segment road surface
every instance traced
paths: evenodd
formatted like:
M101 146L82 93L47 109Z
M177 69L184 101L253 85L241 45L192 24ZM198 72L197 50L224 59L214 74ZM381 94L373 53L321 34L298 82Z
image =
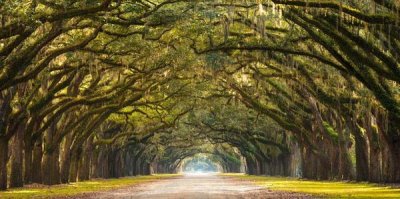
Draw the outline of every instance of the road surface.
M180 177L152 182L116 190L96 193L77 197L80 199L146 199L154 198L159 199L179 199L183 198L192 199L204 199L213 198L220 199L227 198L231 199L242 198L312 198L311 196L302 194L271 191L250 182L236 180L230 177L225 177L214 174L187 174Z

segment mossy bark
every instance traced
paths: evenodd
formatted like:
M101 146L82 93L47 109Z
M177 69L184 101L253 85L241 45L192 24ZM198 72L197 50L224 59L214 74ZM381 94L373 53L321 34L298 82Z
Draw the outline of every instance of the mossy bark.
M0 137L0 190L6 190L7 188L7 171L8 153L8 139L4 138L5 137Z
M81 150L79 147L79 149L75 151L71 151L71 157L69 171L69 182L77 182L78 178L78 175L79 161L81 157Z
M42 147L42 143L41 139L39 139L35 142L33 150L32 170L32 171L36 171L32 173L32 182L37 183L42 183L42 174L41 165L43 153Z
M370 166L368 160L368 146L364 137L358 131L355 135L355 143L356 163L356 177L357 181L368 181L370 172L369 167Z
M365 117L363 126L365 127L366 133L368 139L369 147L369 172L368 176L369 176L368 180L371 182L380 182L382 181L381 170L382 172L381 165L382 160L381 157L381 153L380 140L379 142L380 137L379 135L378 128L375 123L373 127L372 122L372 113L368 112Z
M24 182L25 184L29 184L32 183L32 175L33 171L32 168L33 154L33 150L34 144L32 143L31 136L29 135L25 135L24 144Z
M60 170L61 176L61 183L68 183L69 181L69 174L71 162L71 154L70 147L73 139L71 134L69 134L65 137L64 141L61 154L61 166Z
M56 122L60 119L55 120L46 132L44 138L45 142L44 143L44 151L42 163L42 172L43 176L42 179L44 184L49 185L53 185L58 184L60 183L59 158L59 146L54 143L57 130L57 126Z
M49 185L53 185L60 184L60 176L59 157L59 152L58 147L56 150L50 151L45 152L43 156L42 171L43 177L43 184Z
M24 130L23 125L19 125L17 131L12 139L11 150L11 160L10 158L11 164L10 185L10 187L21 187L24 185L23 172L23 150Z

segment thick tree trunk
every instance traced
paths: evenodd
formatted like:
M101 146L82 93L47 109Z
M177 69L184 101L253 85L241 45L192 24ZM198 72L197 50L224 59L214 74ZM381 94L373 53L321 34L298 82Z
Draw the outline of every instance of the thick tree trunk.
M101 174L103 178L109 178L110 176L108 160L109 154L109 150L105 150L107 151L104 151L104 155L102 159L100 160L102 164L102 172Z
M255 175L260 175L261 173L261 166L260 162L256 157L255 160Z
M302 164L302 177L304 178L311 179L315 179L316 177L314 169L315 167L316 162L313 155L308 148L304 147L301 148Z
M101 150L96 150L95 154L94 152L93 154L91 163L92 165L92 170L90 178L97 178L101 176L102 167L102 163L101 159L103 155L103 151Z
M63 158L61 165L60 173L61 183L68 183L69 181L69 174L71 162L70 152L69 151L67 152L63 152L64 157Z
M79 164L78 180L81 182L81 181L85 181L89 180L90 172L90 160L86 157L88 156L84 155Z
M42 168L41 166L43 176L42 177L43 184L48 185L53 185L51 179L52 181L52 177L51 175L53 174L52 170L53 168L52 164L53 159L52 156L53 156L52 152L45 151L43 154L42 163Z
M320 180L329 180L330 176L329 174L330 168L330 162L328 158L323 155L319 155L321 156L318 156L318 163L317 172L318 176L317 179Z
M393 113L389 112L387 114L383 112L378 110L376 113L377 117L377 124L381 133L382 161L382 167L383 181L385 182L396 183L400 182L400 118L396 117Z
M42 183L42 178L41 165L43 153L42 148L42 144L41 139L38 139L35 144L34 146L33 153L32 168L31 166L33 172L32 173L32 182L37 183Z
M380 144L381 150L381 163L380 161L381 167L381 182L389 182L390 180L390 165L392 164L391 161L392 161L389 154L390 154L390 150L389 150L387 142L384 137L385 136L381 135L381 140Z
M27 137L24 142L24 183L26 184L30 184L32 181L32 165L33 147L31 141L31 139L27 139ZM30 137L29 135L28 137Z
M60 184L60 178L59 157L59 148L58 144L54 143L54 141L57 129L57 125L56 122L53 122L48 130L47 130L44 138L45 142L45 150L42 165L43 183L47 185L51 185Z
M334 158L335 157L329 157L330 151L335 149L335 148L330 141L326 140L318 140L318 145L320 149L321 149L318 154L313 154L315 153L311 152L311 156L315 160L310 160L312 161L308 164L310 165L310 163L312 167L316 167L314 169L315 174L312 177L312 179L325 180L329 180L332 176L333 175L331 171L332 171L331 162Z
M290 176L290 173L292 173L290 168L291 162L291 155L289 154L281 154L282 164L282 175L285 176Z
M72 134L68 134L64 139L64 143L62 148L61 157L60 176L61 174L61 183L68 183L69 181L69 175L71 160L71 154L70 147L72 143Z
M59 152L58 148L53 151L49 151L44 154L43 159L42 167L43 179L43 184L50 185L60 184L60 173L59 160Z
M130 176L132 175L131 170L131 162L132 160L131 155L128 150L126 153L125 151L124 157L125 155L124 160L124 175L126 176ZM157 168L155 168L156 173L159 173L157 172L158 168L158 165L155 161L155 165L157 165Z
M142 175L142 166L143 164L141 156L140 159L139 157L136 163L136 169L137 175Z
M390 159L389 170L390 173L389 178L389 182L395 183L399 183L400 181L400 118L397 117L393 114L389 113L388 120L388 138L387 140L390 153L388 154Z
M391 155L392 161L392 168L391 173L392 179L391 177L391 182L396 183L400 183L400 149L399 142L395 141L396 142L392 143Z
M356 163L356 177L357 181L367 181L369 178L369 173L368 154L368 147L364 137L359 132L355 133L355 143Z
M81 160L79 166L79 173L78 177L79 181L84 181L89 180L90 172L91 158L93 153L93 149L92 138L87 139L85 146L85 150L83 152Z
M119 152L116 152L115 157L116 157L114 161L114 177L118 178L123 176L122 173L123 167L123 163L122 158L120 150Z
M134 156L132 162L132 174L133 176L137 176L138 175L137 172L137 160L136 156Z
M374 128L372 124L373 122L371 113L367 113L367 114L364 120L364 125L366 130L366 134L368 139L369 145L369 176L368 180L371 182L381 182L382 178L381 177L381 156L380 158L381 150L379 140L379 134L378 129L376 126L376 122L374 122Z
M71 162L69 172L69 182L76 182L77 180L78 171L78 167L79 161L76 155L74 154L72 154L71 158Z
M369 163L369 179L367 179L371 182L380 182L382 181L381 172L381 155L380 157L381 151L379 147L379 144L375 143L374 142L374 146L372 145L370 146Z
M69 174L69 182L76 182L78 179L78 175L79 161L81 157L81 155L82 149L80 148L74 151L71 151L71 160Z
M353 172L353 166L350 158L350 154L348 148L348 141L344 141L344 142L340 144L340 170L339 174L341 178L341 180L352 180L354 175ZM345 139L347 139L346 137Z
M23 126L22 124L21 126L19 126L17 131L14 136L12 140L11 157L11 168L10 183L10 187L22 187L24 183L23 180L23 141L24 137Z
M6 190L7 188L7 170L8 152L8 141L6 138L2 137L0 137L0 190Z

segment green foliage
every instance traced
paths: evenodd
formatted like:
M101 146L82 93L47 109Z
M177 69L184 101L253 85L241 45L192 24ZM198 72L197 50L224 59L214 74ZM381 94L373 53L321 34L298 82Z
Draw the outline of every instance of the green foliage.
M337 144L338 142L338 134L330 124L326 122L323 122L324 127L327 132L333 141Z
M399 5L374 2L366 0L328 1L279 1L280 3L252 1L129 1L76 1L69 0L45 1L10 0L0 2L1 22L0 57L1 67L0 80L2 109L9 105L12 111L0 110L6 124L1 133L13 136L16 123L21 123L21 128L28 129L27 138L41 140L50 127L55 127L56 138L51 145L58 146L66 139L74 140L71 149L77 150L92 137L99 149L117 148L143 152L143 157L147 162L157 158L169 165L178 166L178 161L199 153L213 153L216 161L240 164L239 156L270 158L279 157L293 142L301 140L304 147L313 150L321 134L312 119L315 114L337 121L322 124L331 139L338 145L338 129L350 128L347 123L339 127L338 121L351 120L359 125L373 112L375 119L389 114L394 121L378 121L392 125L399 123L400 113L399 64L398 9ZM373 126L372 140L377 139L387 126ZM11 98L9 104L3 104L7 97Z

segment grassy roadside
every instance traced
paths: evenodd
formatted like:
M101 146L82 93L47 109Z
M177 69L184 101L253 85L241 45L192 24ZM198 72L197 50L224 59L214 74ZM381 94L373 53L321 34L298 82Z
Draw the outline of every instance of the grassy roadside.
M93 192L110 190L132 185L151 181L161 179L170 178L175 177L180 175L177 174L162 174L158 175L144 176L121 178L117 179L98 179L90 181L80 182L68 184L58 185L45 187L33 188L20 188L10 189L4 192L0 192L0 199L7 199L36 198L49 198L63 196L72 196L85 193L89 193Z
M356 183L344 182L322 181L303 180L295 178L276 177L256 176L247 175L241 174L222 174L220 175L234 177L239 179L253 181L257 184L266 187L271 190L306 193L318 196L329 198L350 198L354 199L381 198L389 199L392 198L400 198L400 188L395 188L380 186L376 184L368 183Z

